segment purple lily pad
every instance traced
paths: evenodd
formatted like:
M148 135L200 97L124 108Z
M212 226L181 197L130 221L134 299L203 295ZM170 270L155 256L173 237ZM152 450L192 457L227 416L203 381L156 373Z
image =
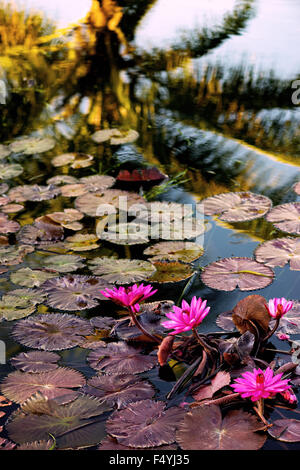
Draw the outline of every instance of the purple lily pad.
M287 237L288 238L280 238L271 240L263 243L256 248L255 253L255 257L257 261L271 267L275 267L277 266L282 267L289 263L290 263L290 270L300 270L300 239Z
M31 201L35 202L36 201L40 201L49 200L56 197L62 193L60 189L53 185L46 186L30 185L23 185L25 186L20 186L13 188L9 191L8 195L12 201L19 202Z
M32 245L39 244L37 245L47 244L50 242L55 242L63 239L64 235L64 228L59 225L54 223L51 219L47 219L47 222L43 221L37 221L32 225L27 225L23 226L17 235L17 240L22 243L28 245Z
M168 444L175 442L175 432L183 418L185 411L178 407L172 407L166 410L164 402L160 401L156 402L151 400L145 400L130 404L124 410L116 411L113 414L106 422L106 426L108 434L116 438L119 444L132 447L143 448L148 448Z
M300 235L300 202L293 202L276 206L267 214L266 219L274 225L275 227L284 232Z
M271 268L257 262L250 258L236 257L226 258L212 263L206 267L201 275L201 278L204 284L211 288L226 291L234 291L237 287L242 291L247 291L261 289L271 284L274 278L274 273Z
M183 450L258 450L263 446L266 440L266 435L255 432L262 428L261 424L256 417L241 410L237 410L229 411L222 420L221 409L215 405L210 405L196 408L186 414L184 421L180 426L176 436L177 441Z
M18 231L20 228L20 227L19 223L8 219L7 215L0 213L0 233L6 234L10 233L14 233Z
M59 367L56 370L34 374L27 372L16 371L9 374L3 381L1 385L1 393L10 400L16 403L22 403L24 402L33 395L38 392L42 393L47 398L52 399L72 393L75 393L75 397L78 394L71 389L82 387L85 383L85 379L83 375L76 370Z
M143 354L141 354L142 349L130 347L125 343L122 342L118 343L111 343L104 347L93 350L87 358L89 365L94 369L110 374L124 375L141 373L151 369L157 364L157 357Z
M10 360L11 365L15 367L15 368L24 372L37 373L50 371L54 370L59 367L57 363L60 359L60 357L57 353L42 351L32 351L28 352L22 352Z
M117 440L109 436L102 441L101 442L97 450L111 450L132 451L134 450L139 451L144 451L142 450L151 451L156 450L160 451L169 450L177 450L177 446L175 444L171 445L170 445L148 448L142 449L144 448L137 448L125 446L118 444Z
M15 326L12 333L15 340L28 347L49 351L67 349L72 348L80 344L82 340L82 336L92 334L93 330L90 324L87 320L68 314L41 314L18 322Z
M225 193L210 197L201 201L201 206L204 205L204 211L205 215L220 215L220 220L231 222L239 222L251 220L264 216L272 207L272 202L268 197L248 192L234 192L230 193Z
M108 405L112 406L116 405L118 409L126 407L130 403L140 400L151 399L155 393L154 387L148 382L134 375L98 375L100 376L95 376L88 380L86 385L82 388L82 392L96 397L105 401Z
M54 278L50 279L44 283L41 287L42 290L47 293L47 304L54 308L62 310L80 310L93 308L99 305L98 300L108 300L99 292L111 286L100 278L91 276L75 275L66 275L68 276Z
M17 450L25 451L28 450L32 451L33 450L51 450L51 447L52 449L54 445L54 441L52 440L40 440L42 441L27 442L18 446Z
M292 419L280 419L272 422L272 427L268 429L268 433L274 438L281 441L286 442L300 442L300 420Z
M216 322L217 326L222 329L229 332L233 332L236 328L232 318L232 311L227 311L222 313L217 317Z

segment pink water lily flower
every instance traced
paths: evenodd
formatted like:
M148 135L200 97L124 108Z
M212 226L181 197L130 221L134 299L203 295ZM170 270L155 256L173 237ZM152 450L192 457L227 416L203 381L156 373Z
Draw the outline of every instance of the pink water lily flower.
M292 388L290 387L288 379L282 379L282 373L274 374L273 370L269 367L264 372L260 369L255 369L251 372L248 371L242 374L242 377L237 378L234 384L230 385L232 388L244 398L250 397L253 402L262 399L274 397L278 393L284 392Z
M139 303L145 300L149 297L155 294L158 290L152 290L152 286L148 285L144 286L142 282L138 287L137 284L126 288L122 287L110 289L107 288L103 291L101 291L101 294L110 299L116 303L125 307L130 308L135 312L139 312Z
M271 316L276 319L279 319L290 310L293 308L293 303L292 301L288 301L284 298L274 298L269 300L268 304L266 305L265 306L267 310L270 315Z
M167 321L161 323L166 328L170 329L174 329L174 331L169 333L171 335L191 330L200 324L209 312L211 307L206 307L207 300L198 299L194 296L192 299L190 306L184 299L182 302L181 308L173 305L173 310L165 315L171 320Z

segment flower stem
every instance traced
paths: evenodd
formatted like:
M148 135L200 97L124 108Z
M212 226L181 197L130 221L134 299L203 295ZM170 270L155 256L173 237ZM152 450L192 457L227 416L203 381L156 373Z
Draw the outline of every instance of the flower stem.
M134 310L134 307L129 307L129 311L131 319L135 326L146 336L153 341L159 344L161 343L161 339L157 338L159 337L154 336L150 333L146 331L139 321Z
M267 334L263 339L262 342L265 342L274 334L278 327L280 322L280 318L277 318L274 326L272 330L268 331L270 332L268 333Z
M200 336L195 328L193 328L192 331L194 336L198 342L202 347L206 353L210 358L212 361L212 356L214 348L213 348L206 343L201 336Z
M257 404L258 405L253 407L253 408L256 413L259 417L266 427L267 428L271 427L272 426L265 418L263 414L264 410L264 401L262 398L256 402Z

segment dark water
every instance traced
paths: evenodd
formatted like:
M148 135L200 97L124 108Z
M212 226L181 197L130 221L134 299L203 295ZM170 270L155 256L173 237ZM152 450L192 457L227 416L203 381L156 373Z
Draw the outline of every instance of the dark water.
M90 24L78 26L76 32L58 36L45 45L29 46L16 44L0 45L0 63L8 95L0 110L1 143L6 144L23 135L53 136L57 142L55 148L46 153L26 156L12 154L6 161L23 165L24 173L8 182L12 186L23 184L45 184L49 177L62 172L51 165L51 158L62 153L83 152L94 156L96 165L82 170L63 169L64 173L79 177L105 171L115 176L121 168L132 168L145 163L155 165L172 178L184 170L186 182L162 194L159 199L193 204L208 196L229 191L252 191L268 196L275 205L300 199L291 188L299 178L300 145L299 106L293 105L291 83L299 77L299 55L295 47L300 35L298 23L300 5L298 1L243 1L232 19L230 13L236 8L234 2L203 2L186 3L186 14L181 16L181 2L174 2L173 13L168 10L171 0L153 2L144 0L138 2L122 0L124 15L118 27L99 32ZM236 224L225 224L207 217L211 228L206 232L204 241L205 253L196 264L202 267L218 259L233 256L252 257L254 249L262 242L283 235L264 219ZM250 293L217 291L204 286L198 277L187 297L197 296L207 299L212 311L202 329L216 331L215 320L218 314L231 309ZM275 269L276 280L262 291L251 291L267 298L280 297L299 300L299 274L287 267ZM132 128L139 132L139 139L134 143L116 148L94 144L89 137L95 130L107 127ZM40 215L74 206L71 198L59 197L39 204L27 203L26 210L14 217L21 225L30 224ZM76 348L62 352L61 364L80 370L89 378L95 372L85 364L86 351ZM4 294L16 287L9 280L9 273L22 267L43 267L43 257L36 252L27 256L21 264L9 267L10 272L1 276L1 289ZM13 322L3 322L0 329L1 337L6 343L8 359L25 349L11 339L10 334ZM157 397L162 398L174 384L159 378L156 370L146 374L158 388ZM115 253L123 258L123 251L105 246L96 251L86 252L89 258ZM287 445L269 438L264 449L300 448L298 444ZM12 370L8 364L0 366L2 377ZM95 231L95 221L90 218L86 230ZM276 339L272 343L280 349L289 347ZM168 297L177 300L179 291L170 290ZM52 34L51 25L38 34ZM185 37L181 38L179 31L185 27Z

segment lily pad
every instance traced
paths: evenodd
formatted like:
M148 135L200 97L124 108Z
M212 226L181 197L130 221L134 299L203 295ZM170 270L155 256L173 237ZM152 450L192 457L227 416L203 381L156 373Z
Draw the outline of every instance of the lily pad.
M2 144L0 144L0 160L4 159L5 158L12 153L11 152L11 151L9 147Z
M111 450L118 451L118 450L125 451L142 450L144 449L139 448L125 446L120 444L118 444L117 440L109 436L107 436L100 444L97 450ZM177 446L178 445L174 444L172 445L168 445L155 447L147 448L144 450L148 451L154 451L159 450L157 451L172 450L177 450Z
M278 229L284 232L300 235L300 202L293 202L276 206L267 214L266 219L274 225Z
M12 204L6 204L6 205L1 207L2 212L3 212L6 214L14 214L19 212L24 209L24 206L20 204L16 204L10 203Z
M1 390L4 395L15 403L22 403L37 392L41 392L46 397L52 399L74 393L72 389L82 387L85 383L84 376L76 370L59 367L52 371L38 373L34 374L27 372L16 371L11 373L2 381ZM77 397L77 393L73 395Z
M3 265L16 265L21 263L26 255L33 252L34 250L35 249L31 246L27 245L21 245L17 246L0 246L0 264Z
M156 167L152 167L154 168L150 168L134 169L133 171L123 170L120 171L117 177L118 182L126 183L131 185L135 183L140 184L138 185L143 185L143 183L150 183L154 185L158 184L167 178L167 176L159 171Z
M227 311L222 313L217 317L216 322L217 326L222 329L229 332L233 332L236 328L232 318L232 311Z
M271 240L263 243L256 248L255 253L255 257L257 261L271 267L275 267L277 266L282 267L289 263L290 263L290 270L300 270L300 239L287 237L288 238L280 238Z
M60 356L56 353L44 351L31 351L29 352L22 352L10 360L11 365L17 369L26 372L35 373L46 372L54 370L59 367L57 363L60 359Z
M95 258L89 262L90 268L95 275L101 276L101 278L108 282L120 284L126 284L141 281L147 279L153 275L156 270L152 264L146 261L139 260L121 259L117 260L113 258L103 257L105 258Z
M47 293L47 304L54 308L62 310L80 310L93 308L99 305L98 300L107 300L100 292L100 291L112 286L100 278L91 276L75 275L69 275L62 277L57 277L46 281L42 286L42 290Z
M237 410L229 411L223 419L220 408L214 405L198 407L187 413L182 424L180 425L175 438L183 450L258 450L263 446L266 440L266 435L255 432L262 428L261 424L256 417L241 410Z
M64 228L59 225L54 223L47 223L35 222L34 225L25 225L21 228L16 237L18 241L24 244L29 245L40 245L47 244L50 242L55 242L63 239L64 235Z
M92 334L93 329L88 321L84 319L68 314L41 314L21 321L16 324L13 330L12 334L15 340L28 347L47 351L60 350L72 348L80 344L82 340L82 336Z
M5 214L1 213L0 214L0 233L4 234L13 233L17 232L20 228L20 227L19 223L16 222L8 219L8 218Z
M6 193L7 193L7 192L9 188L8 184L4 183L1 183L0 186L0 194L2 195Z
M159 238L163 240L189 240L194 239L202 235L207 231L210 226L195 218L191 217L186 218L181 220L176 220L170 223L164 222L157 224L153 224L151 227L151 238Z
M34 202L48 200L52 199L60 195L61 191L60 189L53 185L46 186L32 185L25 185L21 186L14 187L9 191L8 195L10 199L16 202L21 202L30 201Z
M80 178L80 183L83 183L88 191L91 192L99 191L103 191L109 188L115 184L115 178L111 176L107 175L95 174L97 175L93 175Z
M68 209L64 209L64 211L62 212L55 212L47 214L47 217L57 224L59 224L63 226L63 227L67 226L71 223L81 220L84 216L83 214L75 209L70 208Z
M29 407L28 402L21 406L21 412L15 414L10 422L7 426L7 430L12 439L19 444L30 441L47 440L50 434L54 436L56 440L56 448L61 449L73 449L89 447L98 444L104 437L104 422L106 418L105 412L108 411L108 407L95 398L88 396L80 396L69 404L61 405L57 404L54 400L47 400L43 397L44 403L41 399Z
M85 194L89 192L88 191L83 183L77 183L75 184L69 184L62 186L61 187L61 195L64 197L77 197Z
M129 223L121 223L115 225L111 224L106 231L102 231L101 235L97 229L97 232L101 239L117 245L130 245L145 244L149 242L148 233L148 225L142 224L137 224L133 222Z
M214 262L207 266L201 274L201 278L204 284L213 289L228 291L232 291L238 288L242 291L256 290L266 287L272 283L274 278L274 273L271 268L257 262L250 258L236 257L226 258L219 261Z
M298 182L293 186L293 190L294 190L296 194L300 195L300 182Z
M17 296L11 295L5 295L0 302L0 321L2 320L11 321L29 316L37 309L34 303L27 299L21 298Z
M87 234L76 234L65 239L64 245L66 249L71 250L77 252L88 251L96 249L98 249L100 245L98 243L99 239L97 235L89 233L85 233Z
M18 446L17 450L26 451L33 451L37 450L41 451L46 450L50 450L53 448L54 444L53 440L39 440L41 441L28 442L24 443L19 446Z
M255 326L263 332L265 335L269 328L270 317L265 306L267 302L265 298L259 295L250 295L239 301L233 310L232 319L235 324L237 328L242 334L248 331L254 334L256 333ZM255 325L253 327L253 322Z
M153 264L157 270L151 278L151 283L174 283L183 281L189 279L193 275L195 271L193 267L189 264L178 261L171 261L164 260L160 261L153 261Z
M115 411L107 421L106 426L108 434L117 439L118 443L126 446L142 448L146 448L174 443L175 439L175 432L183 418L185 411L178 407L172 407L165 410L165 403L161 401L144 400L130 404L123 410Z
M100 376L95 376L88 380L86 385L82 388L82 392L99 398L112 407L116 405L118 409L126 407L130 403L140 400L151 399L155 393L154 387L148 382L134 375L98 375Z
M145 216L147 221L153 223L161 222L164 223L169 223L186 218L191 217L193 213L193 209L191 205L187 205L173 202L161 201L156 202L151 202L146 204L147 210Z
M119 145L131 143L137 140L139 136L138 132L134 130L130 130L126 132L125 131L121 131L117 129L104 129L95 132L91 137L92 140L97 143L103 143L109 140L111 145Z
M94 159L93 156L81 153L66 153L68 154L63 154L53 158L52 161L53 166L58 167L62 166L69 165L74 169L86 168L92 165Z
M110 343L105 347L96 349L91 352L87 359L90 367L99 371L103 371L107 374L125 375L141 373L151 369L157 364L157 357L143 354L141 354L141 348L134 348L122 342L118 343Z
M50 178L46 181L48 185L53 185L57 186L65 184L73 184L78 183L78 179L72 176L68 175L57 175L55 176Z
M56 276L56 273L49 272L42 270L33 270L29 268L22 268L17 271L11 274L10 277L11 282L18 285L31 288L34 287L38 287L42 285L45 281Z
M199 258L203 255L204 251L202 247L196 243L190 242L184 242L160 242L147 248L144 252L144 255L151 256L153 260L160 260L165 259L170 260L181 261L187 263L194 261Z
M108 189L104 191L97 191L92 193L88 193L83 195L76 198L75 203L75 207L80 211L87 215L92 217L106 215L107 211L107 206L112 206L112 210L114 208L124 211L128 211L127 210L134 205L145 204L145 199L141 196L136 193L114 189Z
M292 419L281 419L277 420L272 423L272 427L268 429L268 433L274 438L281 441L286 442L300 442L300 420Z
M241 222L255 219L263 216L272 208L272 202L268 197L248 192L234 192L230 193L225 193L207 198L201 201L200 208L204 207L204 215L219 215L221 220L229 222Z
M1 163L0 166L0 180L8 180L16 177L23 173L23 167L19 164L15 164Z
M17 153L22 153L26 155L30 155L47 152L48 151L55 147L56 143L55 140L49 137L28 137L26 136L23 138L15 141L11 143L9 147L12 152Z
M115 135L116 137L121 136L121 132L117 129L113 128L114 129L104 129L96 131L93 135L92 133L91 139L95 142L99 144L99 143L103 143L109 140Z
M80 256L70 255L56 255L47 257L44 261L44 265L49 269L51 269L61 273L69 273L75 271L79 269L84 268L84 264L85 258Z
M10 290L8 294L3 295L2 300L6 300L7 297L15 296L23 300L28 301L34 305L37 305L44 302L45 298L45 294L39 289L33 288L35 289L31 289L27 288L29 289L18 289Z

